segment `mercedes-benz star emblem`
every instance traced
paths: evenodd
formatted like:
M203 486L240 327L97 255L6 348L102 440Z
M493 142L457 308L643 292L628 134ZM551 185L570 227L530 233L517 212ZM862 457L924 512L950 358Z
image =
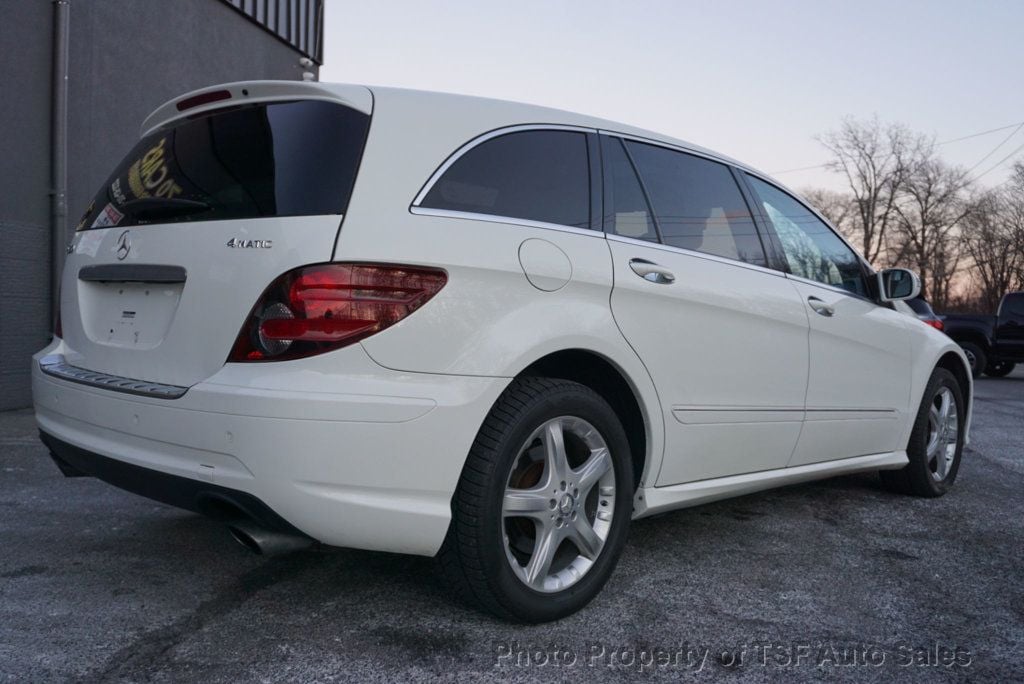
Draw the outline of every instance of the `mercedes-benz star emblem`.
M116 246L116 255L118 260L123 260L127 257L131 250L131 242L129 236L129 230L124 230L119 237Z

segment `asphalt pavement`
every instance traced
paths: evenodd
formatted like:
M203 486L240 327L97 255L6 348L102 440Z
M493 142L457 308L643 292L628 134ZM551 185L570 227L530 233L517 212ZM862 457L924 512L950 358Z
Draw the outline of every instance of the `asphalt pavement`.
M95 479L64 479L46 455L29 411L0 413L0 681L466 681L717 679L749 681L848 679L878 681L951 679L1006 682L1024 680L1024 371L1006 378L979 380L972 437L953 492L937 501L908 498L883 491L875 475L850 476L758 494L634 522L622 561L603 593L585 610L556 624L513 626L452 603L434 573L431 559L338 549L318 549L270 559L250 555L218 523L119 491Z

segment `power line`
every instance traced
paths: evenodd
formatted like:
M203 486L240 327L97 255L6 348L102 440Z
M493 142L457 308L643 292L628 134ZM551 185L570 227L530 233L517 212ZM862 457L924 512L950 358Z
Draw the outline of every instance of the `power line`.
M965 172L965 174L969 174L989 158L1000 148L1014 136L1024 126L1024 122L1022 122L1007 136L983 157Z
M936 143L936 147L973 138L982 136L1012 128L1017 129L1001 143L987 155L980 160L975 166L979 165L1000 147L1008 140L1013 137L1020 128L1024 127L1024 121L1004 126ZM772 175L776 175L823 168L827 167L829 163L821 164L777 171L769 172ZM969 171L974 169L976 167L972 167Z
M976 181L999 167L1019 152L1024 150L1024 144L1021 144L1009 154L994 165L974 178L972 182Z
M773 175L775 175L800 171L817 169L827 167L828 163L811 166L808 166L778 171L769 172Z
M985 135L996 132L1019 126L1024 122L1019 122L1005 126L957 138L937 143L939 145L943 145Z

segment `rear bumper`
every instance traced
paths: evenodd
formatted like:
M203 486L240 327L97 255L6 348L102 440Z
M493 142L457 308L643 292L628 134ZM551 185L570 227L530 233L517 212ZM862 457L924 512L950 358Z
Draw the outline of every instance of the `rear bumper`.
M209 504L220 496L263 524L282 531L298 531L325 544L432 556L441 545L451 519L450 501L473 439L488 410L507 383L508 379L403 373L381 368L358 345L319 357L277 364L232 364L175 400L133 395L84 385L44 374L37 362L47 354L63 352L59 342L34 357L33 386L36 417L45 442L65 463L120 487L172 505L209 514L219 510Z
M61 470L68 476L92 476L125 490L166 504L228 521L242 517L274 531L295 534L300 532L253 495L206 482L161 472L97 454L63 441L41 430L40 438Z

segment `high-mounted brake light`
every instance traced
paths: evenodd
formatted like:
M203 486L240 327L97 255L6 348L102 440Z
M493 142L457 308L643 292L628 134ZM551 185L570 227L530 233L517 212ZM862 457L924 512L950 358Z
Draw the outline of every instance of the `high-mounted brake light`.
M229 357L228 362L270 361L293 359L319 354L352 344L389 327L411 314L436 294L448 282L444 270L424 267L358 263L331 263L298 268L277 278L260 297L241 329Z
M213 102L230 99L232 96L229 90L218 90L199 94L182 100L176 103L176 107L178 111L185 111L189 109Z

